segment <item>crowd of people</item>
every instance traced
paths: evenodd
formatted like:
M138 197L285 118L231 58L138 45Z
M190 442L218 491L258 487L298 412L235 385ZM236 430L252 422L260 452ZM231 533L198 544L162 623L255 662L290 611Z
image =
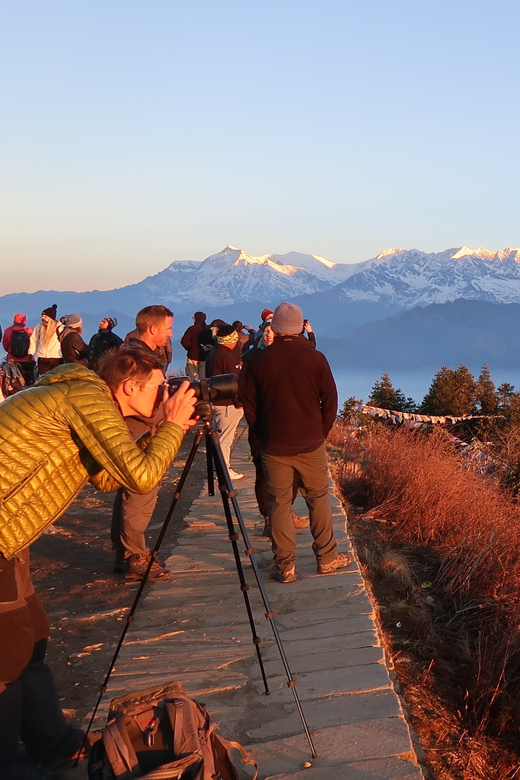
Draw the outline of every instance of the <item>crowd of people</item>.
M115 554L114 573L139 580L147 569L151 580L167 579L171 574L155 556L152 561L145 534L155 506L159 481L176 455L184 435L196 422L195 393L190 383L228 373L236 377L237 396L215 403L214 416L222 451L232 482L245 476L231 468L231 448L239 421L245 416L255 472L255 490L264 525L263 534L271 539L273 558L271 578L285 585L299 578L296 568L296 517L291 507L299 490L306 503L318 574L329 574L350 564L348 555L337 552L330 505L325 443L337 412L336 386L326 357L317 350L313 331L297 305L283 301L274 311L263 309L259 329L214 319L208 326L204 312L195 312L192 324L183 335L180 343L186 351L186 380L173 395L164 386L172 355L173 312L163 305L149 305L137 313L134 329L123 340L113 332L117 320L106 316L88 344L82 339L82 318L75 313L58 320L56 306L44 309L34 331L27 327L25 314L16 314L2 341L8 360L19 368L26 390L13 393L0 406L0 780L57 780L54 768L77 751L83 734L63 719L50 670L44 662L49 628L43 607L32 586L29 569L29 545L60 517L88 481L104 492L116 491L111 524L111 538Z

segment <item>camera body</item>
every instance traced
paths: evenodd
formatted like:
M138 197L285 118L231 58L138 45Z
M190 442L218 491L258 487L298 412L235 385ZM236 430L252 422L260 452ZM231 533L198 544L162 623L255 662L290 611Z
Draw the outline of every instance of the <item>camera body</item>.
M170 377L167 381L168 394L173 395L184 381L188 381L195 394L197 401L197 407L200 404L214 404L218 405L225 401L232 401L234 402L238 400L238 382L235 374L220 374L207 379L195 380L191 380L187 377ZM198 408L196 413L200 414Z

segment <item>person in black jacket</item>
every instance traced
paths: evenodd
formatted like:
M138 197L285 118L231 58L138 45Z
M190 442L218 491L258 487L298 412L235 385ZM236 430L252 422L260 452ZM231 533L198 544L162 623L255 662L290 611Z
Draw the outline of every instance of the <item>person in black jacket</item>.
M100 357L108 351L116 349L124 342L117 334L113 333L113 328L117 326L117 319L113 317L105 317L100 321L98 332L91 337L89 344L90 353L89 362L89 367L94 370L98 370Z
M236 356L235 347L238 343L239 335L234 327L228 324L223 324L218 327L216 334L217 347L210 351L206 359L206 377L209 378L216 375L233 374L238 378L241 370L241 360ZM224 400L220 405L215 404L215 421L220 431L219 438L223 456L231 478L233 480L241 479L244 475L230 468L230 453L236 429L243 415L243 409L237 400Z
M275 337L272 345L259 351L252 357L241 386L245 414L251 431L259 443L269 499L274 564L270 577L285 584L296 580L296 542L291 510L295 477L308 508L318 574L327 574L349 565L350 560L347 554L338 554L333 532L332 515L328 497L328 478L325 440L333 425L337 409L337 391L330 367L324 355L299 338L303 328L303 317L299 307L284 301L275 310L271 324Z
M58 337L61 343L61 347L63 358L63 363L78 363L88 368L89 347L83 340L81 336L83 328L82 317L78 314L71 314L64 317L62 321L64 326L62 330L58 332Z
M205 361L207 356L213 345L213 340L211 331L206 323L206 313L198 311L193 314L193 325L188 328L183 335L180 341L181 344L187 352L186 375L192 380L199 380L205 378Z

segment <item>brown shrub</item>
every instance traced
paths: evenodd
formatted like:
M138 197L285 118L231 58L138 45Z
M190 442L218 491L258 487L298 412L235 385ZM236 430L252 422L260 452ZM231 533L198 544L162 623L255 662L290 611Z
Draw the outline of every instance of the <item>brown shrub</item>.
M408 695L420 701L424 717L425 700L436 701L441 714L420 735L439 778L503 778L516 776L520 766L520 750L517 737L520 720L520 505L493 481L473 472L442 430L429 435L400 430L380 431L356 445L351 439L343 453L338 442L334 469L346 498L354 496L368 510L354 519L358 556L369 572L381 602L381 616L391 644L396 668L409 676L403 683ZM426 669L422 694L416 673ZM409 672L410 662L416 671Z
M520 543L520 507L495 485L465 468L461 457L443 436L427 436L398 431L374 438L364 464L364 474L369 486L369 504L379 515L392 521L395 534L411 543L430 546L443 552L444 570L440 574L453 593L467 593L476 587L480 597L503 597L519 594L520 564L518 552Z

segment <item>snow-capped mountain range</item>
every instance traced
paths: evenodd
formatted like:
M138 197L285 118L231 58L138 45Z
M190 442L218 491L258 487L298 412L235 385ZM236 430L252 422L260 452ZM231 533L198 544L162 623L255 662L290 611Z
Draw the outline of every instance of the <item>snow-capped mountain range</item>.
M491 251L481 247L475 250L464 247L456 249L449 249L439 253L426 253L418 250L392 249L386 250L373 259L359 264L348 279L335 287L333 296L337 303L356 302L372 302L399 310L462 299L482 300L497 303L511 303L520 301L520 249L513 248Z
M108 291L19 293L0 297L0 324L7 327L16 311L25 312L31 325L38 321L41 310L54 303L58 303L58 316L72 312L79 312L84 319L86 332L93 332L102 316L117 316L121 331L130 329L136 312L144 306L155 303L167 305L175 311L177 334L190 324L193 311L203 309L210 318L219 316L230 321L237 319L257 325L262 307L273 307L282 300L297 301L318 332L341 339L347 330L367 322L379 320L401 311L463 299L476 300L497 304L520 303L520 249L510 248L492 251L481 247L475 250L464 247L433 253L397 248L385 250L375 257L356 264L333 263L320 256L294 252L255 257L236 247L228 247L202 261L188 260L173 262L164 270L136 284Z
M333 263L322 257L295 252L282 255L271 254L255 257L240 249L229 245L223 250L198 263L191 261L177 261L155 276L145 279L141 284L149 291L160 298L181 306L185 304L192 308L195 304L207 307L245 302L279 299L311 294L329 289L347 279L355 270L354 266Z

